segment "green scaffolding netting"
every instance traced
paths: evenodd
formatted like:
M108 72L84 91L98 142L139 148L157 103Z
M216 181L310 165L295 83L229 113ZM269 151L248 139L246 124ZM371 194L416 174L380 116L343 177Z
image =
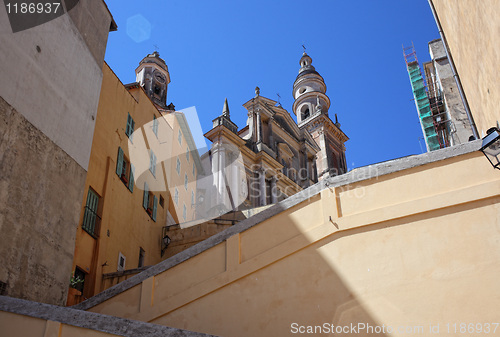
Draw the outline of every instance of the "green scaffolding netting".
M407 66L414 96L425 138L425 139L429 152L440 148L438 137L434 126L432 114L428 97L426 92L425 85L419 66L417 62L410 62Z

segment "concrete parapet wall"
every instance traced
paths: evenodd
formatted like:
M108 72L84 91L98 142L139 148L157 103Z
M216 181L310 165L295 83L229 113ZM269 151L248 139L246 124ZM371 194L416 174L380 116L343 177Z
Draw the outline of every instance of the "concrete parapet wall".
M136 321L61 307L28 301L0 296L0 324L2 328L0 334L4 336L15 337L36 336L51 337L55 336L62 337L75 337L79 336L92 337L117 336L136 337L207 337L211 335Z

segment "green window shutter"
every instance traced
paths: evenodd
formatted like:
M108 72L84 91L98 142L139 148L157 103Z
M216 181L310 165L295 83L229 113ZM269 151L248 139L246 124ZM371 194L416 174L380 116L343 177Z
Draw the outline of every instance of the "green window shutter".
M131 135L131 131L132 125L131 126L132 119L130 115L131 114L128 114L126 128L125 132L128 137Z
M146 182L144 184L144 188L143 205L144 209L146 209L147 211L148 205L149 199L148 201L149 195L148 186Z
M154 176L155 176L156 164L156 157L152 150L150 150L150 170L153 175Z
M116 173L120 178L123 168L123 161L124 155L123 151L120 146L118 149L117 164L116 169Z
M134 178L135 168L132 163L131 165L130 163L130 173L128 187L131 192L133 192L134 182Z
M95 235L97 216L97 214L99 199L98 195L89 188L87 199L82 227L82 228L90 234Z
M157 210L157 206L158 200L156 196L152 196L154 197L153 202L153 209L152 214L152 218L156 223Z
M131 125L130 135L129 137L131 142L133 139L133 135L135 128L135 122L132 118L131 121Z

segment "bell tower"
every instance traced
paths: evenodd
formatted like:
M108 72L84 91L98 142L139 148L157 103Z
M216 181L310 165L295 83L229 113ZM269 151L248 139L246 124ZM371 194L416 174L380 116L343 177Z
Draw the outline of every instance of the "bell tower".
M299 73L293 85L293 96L295 100L292 109L297 116L298 123L299 127L305 122L314 116L322 114L323 115L328 116L328 111L330 106L330 102L329 98L326 94L326 86L322 77L315 69L312 65L312 59L304 52L300 60L300 66Z
M300 129L309 132L321 150L316 154L316 162L318 181L327 177L345 173L347 170L345 155L345 147L344 143L349 139L343 132L335 114L335 123L329 118L330 100L326 93L326 85L323 78L314 68L311 57L304 52L299 62L300 66L299 73L293 85L293 96L295 100L292 109L297 117L297 122Z
M136 80L144 89L146 93L156 105L163 109L167 108L166 102L167 96L167 90L170 79L168 68L164 60L160 58L159 53L155 51L151 54L149 54L141 60L135 71L136 75Z

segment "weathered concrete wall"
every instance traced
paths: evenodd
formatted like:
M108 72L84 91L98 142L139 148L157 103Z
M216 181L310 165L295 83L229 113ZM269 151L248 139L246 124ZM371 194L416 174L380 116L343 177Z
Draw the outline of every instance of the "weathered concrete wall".
M432 0L449 46L451 54L458 72L480 136L484 136L487 129L494 126L499 121L498 106L500 106L500 75L497 69L500 62L500 51L498 47L500 35L500 2L496 0Z
M75 231L78 223L79 211L86 171L65 152L15 110L0 98L0 233L0 255L2 259L0 266L0 281L8 283L7 294L11 296L55 304L64 304L71 271L71 264L74 247Z
M81 1L69 13L41 25L15 33L11 29L5 6L0 6L0 71L1 157L0 227L2 231L0 249L3 262L0 266L0 281L8 283L7 295L56 304L64 304L71 272L71 263L78 217L90 152L102 76L101 70L108 33L113 20L103 0L95 1Z
M117 29L116 24L113 20L109 11L104 1L101 0L97 1L79 1L77 6L70 10L68 13L76 28L85 42L97 65L102 68L109 31L113 31Z
M500 177L478 150L480 141L361 168L340 176L327 179L165 261L81 304L78 308L226 336L293 336L300 326L356 326L360 323L379 329L390 326L393 331L377 334L364 329L351 334L359 336L381 336L436 335L428 329L439 325L440 334L454 333L452 324L496 322L500 292L496 281L500 275Z

